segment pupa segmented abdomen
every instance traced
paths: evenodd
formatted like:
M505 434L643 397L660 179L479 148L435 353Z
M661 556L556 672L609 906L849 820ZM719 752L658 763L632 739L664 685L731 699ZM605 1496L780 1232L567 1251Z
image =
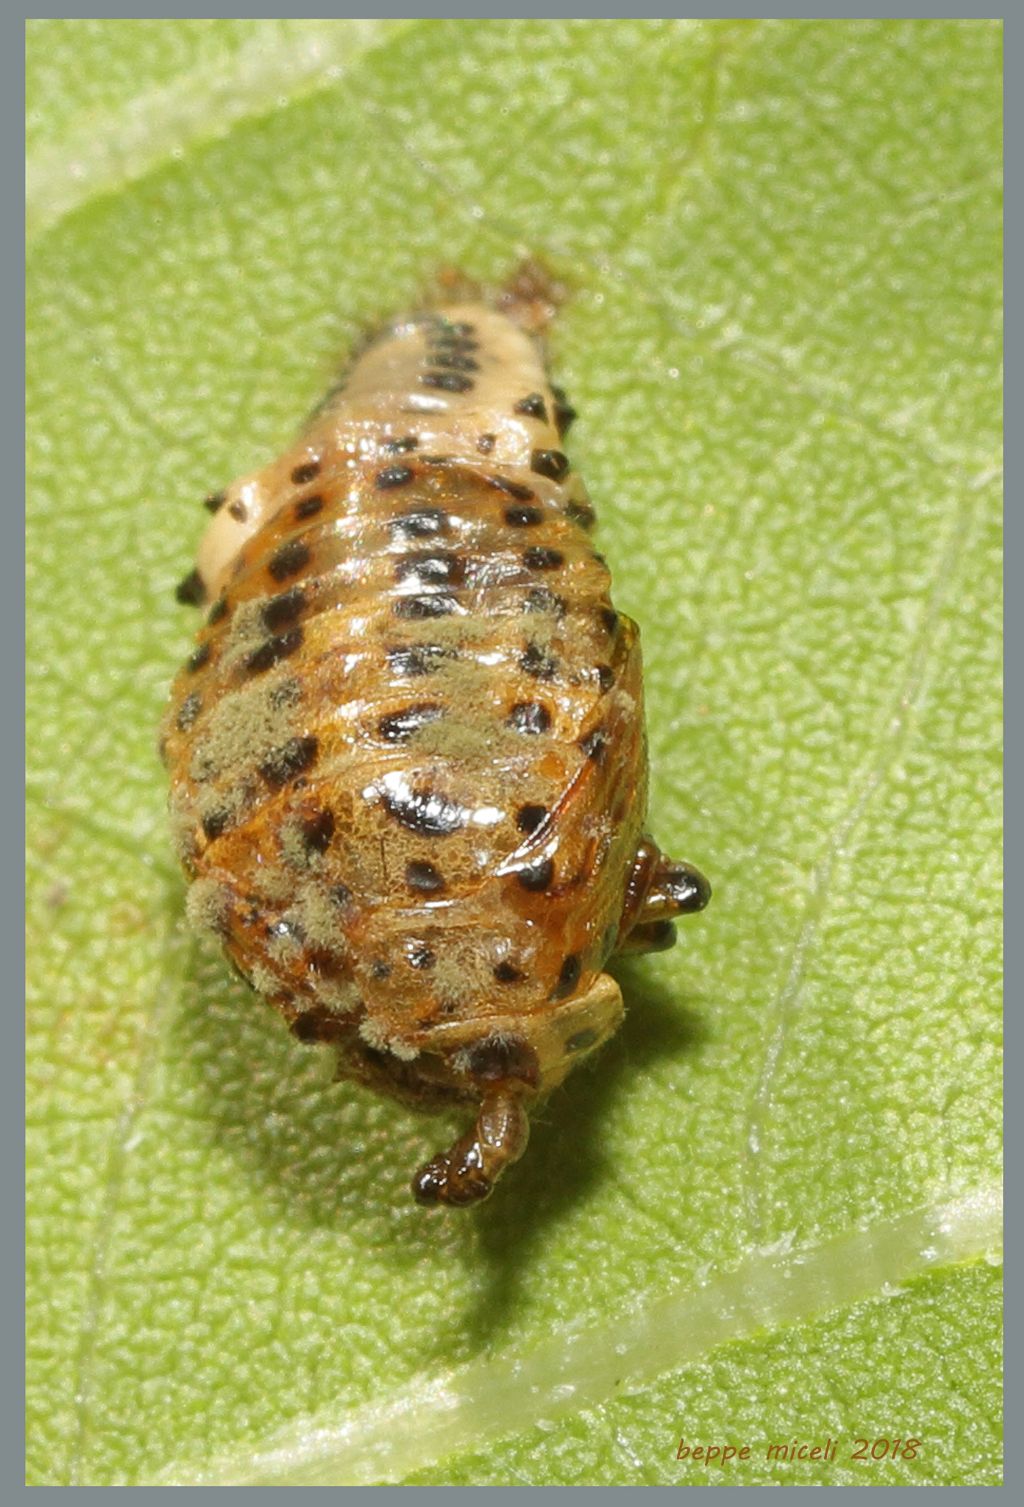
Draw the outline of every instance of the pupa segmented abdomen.
M211 603L198 644L175 684L165 734L176 838L189 875L192 919L218 934L241 972L283 1012L300 1038L338 1042L346 1070L410 1099L480 1098L482 1083L514 1083L523 1094L544 1092L619 1022L618 989L600 973L644 899L635 885L647 788L638 635L610 603L608 570L588 537L595 514L560 445L573 411L547 378L535 341L509 317L481 303L464 303L394 323L367 347L291 453L222 493L185 594Z

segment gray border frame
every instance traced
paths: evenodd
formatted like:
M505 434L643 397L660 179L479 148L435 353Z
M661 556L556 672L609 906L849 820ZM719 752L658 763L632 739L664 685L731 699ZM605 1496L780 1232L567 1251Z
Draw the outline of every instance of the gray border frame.
M5 1167L13 1185L20 1177L21 1189L12 1188L12 1205L22 1211L22 1219L10 1218L5 1223L2 1260L5 1276L1 1334L5 1356L20 1356L20 1365L5 1364L2 1371L3 1405L0 1409L0 1436L3 1440L4 1483L14 1495L29 1490L24 1484L25 1397L24 1388L24 1162L13 1156L9 1159L21 1161L20 1175ZM0 90L0 109L7 117L1 137L4 173L14 195L23 186L25 113L24 54L26 20L47 18L2 15L0 19L0 38L4 43L0 65L6 86ZM22 435L11 434L7 452L24 468L24 223L20 246L9 251L7 296L3 301L2 349L7 353L4 375L3 423L14 428L10 415L22 412ZM7 959L24 958L23 899L24 873L15 878L13 855L19 843L24 852L25 821L24 803L17 804L11 793L24 779L24 760L5 747L3 756L8 777L0 828L5 862L5 895L22 894L22 906L10 902L0 909ZM6 589L0 594L0 610L4 618L2 673L4 687L24 686L25 616L24 575L12 555L3 559ZM12 1052L3 1055L3 1071L11 1080L0 1102L0 1111L8 1121L5 1145L23 1147L25 1115L24 1082ZM896 18L959 17L963 10L943 4L893 7L886 15ZM482 1497L504 1490L503 1501L519 1503L567 1488L459 1488ZM842 6L831 0L813 19L874 18L879 7ZM1006 605L1005 627L1010 638L1024 633L1024 606L1014 597ZM1006 549L1015 551L1022 526L1019 506L1005 509ZM379 1503L400 1494L402 1487L337 1488ZM522 17L556 18L560 15L579 16L577 8L546 5L530 8ZM675 1495L676 1488L593 1487L584 1489L602 1497L626 1491L642 1490L659 1495ZM1019 1398L1015 1353L1008 1349L1005 1377L1007 1396ZM451 7L444 19L505 14L494 10ZM771 16L806 20L807 9L784 4L771 8ZM1004 1462L1004 1486L1021 1486L1022 1475L1015 1460ZM1007 861L1007 891L1014 892L1018 868L1011 849ZM858 1486L850 1489L884 1496L897 1494L904 1488ZM988 16L1004 22L1004 45L1008 48L1016 42L1017 24L1005 25L1006 17ZM430 1501L443 1502L449 1488L420 1488ZM110 1490L144 1491L150 1488L83 1487L87 1494L98 1496ZM736 6L728 13L740 17L763 15L764 9ZM727 1493L727 1498L748 1489L740 1486L687 1488ZM1012 91L1006 103L1007 128L1019 106ZM1016 821L1016 794L1007 804L1008 827ZM257 5L242 14L247 16L274 15L273 11ZM982 1488L922 1488L971 1495ZM1013 1100L1007 1117L1011 1129L1021 1113ZM435 17L433 9L408 12L410 18ZM1012 977L1018 965L1011 947L1006 962ZM1007 716L1013 747L1019 742L1015 722ZM1007 1334L1012 1333L1013 1297L1007 1307ZM143 19L137 14L114 10L114 18ZM687 12L695 19L713 18L718 12ZM294 1488L263 1488L287 1498ZM774 1490L795 1494L804 1488L783 1486ZM34 1493L56 1491L57 1487L35 1487ZM213 1498L213 1489L191 1488ZM64 8L60 17L75 16L72 8ZM166 7L152 13L164 17L169 13ZM594 20L610 13L600 8ZM258 1489L242 1487L243 1493L254 1493ZM4 238L13 242L12 231Z

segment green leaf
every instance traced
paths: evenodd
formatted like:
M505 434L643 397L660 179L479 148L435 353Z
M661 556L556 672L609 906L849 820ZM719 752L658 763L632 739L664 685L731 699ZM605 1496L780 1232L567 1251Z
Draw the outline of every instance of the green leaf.
M29 397L30 532L29 1479L35 1483L320 1482L995 1484L998 1480L999 1188L1000 24L992 21L37 21L30 24ZM543 256L574 288L553 337L552 359L580 411L571 449L596 501L619 604L643 626L652 763L651 825L663 847L706 868L716 895L673 952L621 970L629 1011L623 1032L549 1101L523 1162L478 1212L426 1214L408 1200L408 1174L451 1128L332 1082L327 1053L303 1048L183 927L183 884L170 853L154 730L194 621L172 598L206 520L198 499L283 447L369 322L410 302L444 263L498 280L528 251ZM680 1438L753 1448L726 1471L675 1459ZM768 1442L840 1440L835 1463L767 1463ZM922 1439L915 1459L850 1462L856 1438Z

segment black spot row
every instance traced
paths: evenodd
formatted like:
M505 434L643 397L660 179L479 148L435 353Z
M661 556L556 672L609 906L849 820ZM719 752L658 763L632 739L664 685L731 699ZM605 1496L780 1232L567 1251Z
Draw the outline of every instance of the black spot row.
M192 691L184 699L180 705L176 719L176 727L182 731L188 731L194 724L201 709L201 699L198 692Z
M453 372L437 372L432 371L420 374L419 379L420 386L456 393L469 391L473 386L473 382L469 377Z
M577 412L571 405L564 390L560 386L552 385L552 392L555 399L554 418L560 437L565 434L577 416Z
M414 860L407 864L405 872L406 882L409 888L418 893L435 894L445 889L445 879L434 865L425 861Z
M395 598L392 609L395 616L406 619L419 620L449 616L457 611L458 605L454 598L440 593L426 595L403 595Z
M260 645L247 656L245 663L246 670L252 673L261 673L293 654L302 646L304 631L301 625L296 625L282 634L274 636Z
M272 555L268 565L268 571L275 580L282 581L300 572L310 561L310 549L302 539L295 539L285 543Z
M565 562L565 556L559 551L548 547L536 546L526 550L523 555L524 564L530 569L539 570L551 570L560 568Z
M530 469L558 483L564 480L570 468L568 459L562 451L539 449L531 452Z
M389 665L396 674L413 677L426 675L434 672L444 659L455 657L455 651L448 647L439 645L415 644L410 646L393 647L387 650Z
M509 526L518 528L523 527L532 527L538 525L542 522L543 515L540 508L529 506L505 508L504 517L505 521Z
M527 804L520 808L516 816L516 824L519 830L525 834L532 834L544 825L549 813L545 806L537 804Z
M298 485L303 485L314 479L319 473L321 468L319 460L311 460L295 467L291 473L291 481Z
M415 471L409 466L398 465L385 468L378 473L375 478L375 485L378 490L391 490L406 485L414 479Z
M318 740L314 735L292 738L269 755L259 766L260 774L271 788L278 789L306 770L315 762L318 752Z
M449 835L463 826L468 814L462 806L437 793L426 790L407 790L397 792L385 791L383 797L385 806L391 815L408 829L420 835L433 836Z
M335 818L332 810L324 809L303 820L301 827L302 840L307 851L323 854L327 849L335 831Z
M532 392L514 404L514 413L537 419L546 423L548 419L547 411L544 399L540 392Z
M295 621L306 607L306 593L302 586L295 586L266 600L261 610L261 618L266 628L271 631L276 631Z
M419 551L409 553L399 558L395 565L395 579L401 582L414 577L424 588L435 585L457 585L463 581L465 574L465 561L458 555L450 551Z
M546 858L533 864L527 865L516 871L515 878L521 887L531 892L541 892L546 890L550 887L554 874L554 864L552 859Z
M206 600L206 590L198 570L193 569L179 582L175 589L175 597L179 603L199 606Z
M441 718L444 714L444 708L436 703L418 703L383 717L378 724L378 732L381 738L390 743L403 743L408 741L420 728Z
M581 975L582 968L580 957L574 953L565 957L561 966L558 982L553 993L553 998L562 998L572 993Z
M313 494L296 502L293 512L293 516L296 521L302 521L317 515L324 508L324 498L318 494Z
M521 702L513 706L507 718L508 725L524 735L542 735L551 728L551 714L543 704L536 702Z
M452 525L449 517L441 508L423 508L398 515L390 520L388 526L395 538L430 538L450 533Z
M521 656L519 662L523 671L535 679L544 680L550 680L554 678L557 672L557 661L534 642L530 642Z

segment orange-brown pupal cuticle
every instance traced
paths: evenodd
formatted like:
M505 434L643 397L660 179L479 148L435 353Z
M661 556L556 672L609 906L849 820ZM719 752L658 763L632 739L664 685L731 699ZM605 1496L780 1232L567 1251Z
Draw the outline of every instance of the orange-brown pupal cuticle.
M424 1108L460 1101L477 1109L473 1128L417 1172L412 1189L421 1202L466 1205L482 1199L527 1143L529 1109L618 1028L623 1012L619 987L603 969L612 953L670 946L673 917L706 905L710 888L694 868L665 859L644 832L647 774L638 629L611 606L608 570L590 542L595 513L561 446L573 411L546 374L538 341L509 299L506 313L479 300L457 303L391 323L363 352L288 454L207 500L214 516L180 595L208 607L197 645L175 682L163 732L176 845L191 882L187 909L196 926L216 934L242 974L279 1009L301 1041L334 1043L341 1073Z

